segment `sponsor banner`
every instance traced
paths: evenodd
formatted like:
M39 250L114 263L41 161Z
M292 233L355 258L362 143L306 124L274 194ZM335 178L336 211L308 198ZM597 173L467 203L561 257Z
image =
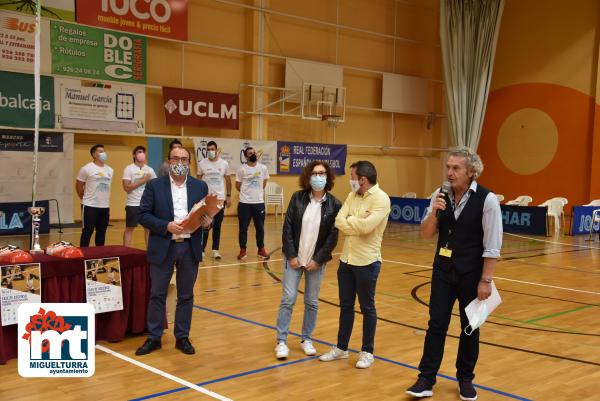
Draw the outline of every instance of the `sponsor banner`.
M188 0L147 0L143 1L135 0L76 0L76 16L77 22L90 25L153 36L163 37L187 41L188 37Z
M75 76L95 79L142 84L146 84L146 38L137 35L127 34L61 22L51 21L50 30L52 57L52 73L63 75Z
M21 304L26 303L37 303L41 302L41 284L40 263L33 263L29 264L9 265L0 266L0 280L1 284L0 291L0 299L2 319L2 326L17 324L18 320L18 309Z
M168 125L186 125L190 126L219 128L237 130L239 129L239 95L177 88L163 87L163 94L166 122Z
M44 17L69 21L75 21L75 0L43 0L41 7L41 15ZM0 3L0 9L5 9L35 15L36 11L36 0L23 0L19 1L11 1Z
M591 230L591 232L600 232L600 220L593 221L593 212L596 210L600 210L600 206L573 206L572 210L571 223L571 229L570 234L573 235L589 234ZM597 212L597 216L600 216L599 212Z
M408 224L420 224L426 212L426 210L430 203L430 199L390 197L391 203L391 210L388 219L390 221Z
M25 303L18 308L18 370L20 375L24 377L89 377L93 375L95 370L95 314L92 306L84 303Z
M12 202L10 203L0 203L0 235L27 235L31 234L32 227L31 222L31 217L27 210L32 204L31 202ZM45 234L49 233L49 200L42 200L40 201L36 201L36 207L44 207L46 211L40 218L40 234ZM28 244L26 248L30 248Z
M35 18L30 16L12 12L0 11L0 63L4 68L23 71L32 73L35 54ZM49 34L49 21L43 20L41 26L41 50L40 72L48 74L51 72L50 59Z
M504 232L508 233L512 233L536 235L547 235L547 221L546 217L547 213L547 207L533 206L500 205L502 214L503 228Z
M34 78L32 74L28 74L0 71L0 125L30 128L34 127L35 108L34 91ZM40 128L54 128L55 119L54 96L54 82L52 77L42 76L40 86L41 103Z
M0 133L0 151L25 152L33 152L34 148L34 131L1 130ZM39 132L38 152L63 152L63 133L47 133Z
M65 79L56 78L55 83L57 104L58 128L76 128L94 130L101 130L142 133L144 129L145 109L145 88L141 86L101 83L92 81Z
M120 271L120 261L118 257L110 257L112 258L94 259L85 260L86 294L87 303L92 305L95 309L95 313L102 313L123 310L123 300Z
M207 157L207 143L212 140L217 143L220 156L229 163L229 168L233 175L242 164L247 163L244 154L244 150L249 147L253 147L256 151L259 162L267 166L268 171L270 175L277 174L276 158L277 156L277 141L263 141L243 139L211 138L207 137L194 138L194 144L197 164L203 159Z
M327 162L337 175L345 175L345 166L347 151L347 145L341 145L312 143L277 141L278 159L277 170L278 174L301 174L305 166L313 161L323 161Z

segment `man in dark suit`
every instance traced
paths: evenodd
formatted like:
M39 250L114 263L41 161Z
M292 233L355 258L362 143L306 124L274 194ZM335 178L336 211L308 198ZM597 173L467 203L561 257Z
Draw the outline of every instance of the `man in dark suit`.
M202 230L197 230L191 234L186 232L180 223L195 203L200 201L209 193L206 183L189 176L190 153L184 148L175 148L169 151L170 175L151 180L147 183L141 200L139 220L140 224L150 230L147 255L150 264L151 292L148 310L147 327L150 334L144 344L136 350L136 355L145 355L161 347L161 339L165 322L167 289L176 264L177 301L174 330L176 341L176 348L187 354L194 354L195 350L189 339L189 335L193 305L193 290L197 275L199 263L202 259ZM202 225L208 227L211 222L210 217L205 217Z

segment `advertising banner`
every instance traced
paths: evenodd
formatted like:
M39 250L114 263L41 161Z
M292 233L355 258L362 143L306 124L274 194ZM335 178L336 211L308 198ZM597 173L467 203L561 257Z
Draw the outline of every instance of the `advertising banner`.
M420 224L426 212L426 210L430 203L430 199L394 197L390 197L391 203L391 210L388 219L390 221L408 224Z
M61 22L51 21L50 30L52 57L52 73L56 74L83 77L93 79L146 84L146 38L139 36Z
M76 16L77 22L84 24L148 35L157 36L186 41L188 37L188 0L147 0L143 1L135 0L76 0Z
M305 166L313 161L323 161L327 162L337 175L345 175L345 164L347 152L347 145L295 142L277 141L278 159L277 170L278 174L301 174Z
M229 163L229 168L233 175L242 164L247 163L244 154L244 150L249 147L253 147L256 151L259 162L267 166L268 171L270 175L277 173L277 141L263 141L243 139L211 138L209 137L199 137L194 139L194 143L196 158L198 163L203 159L207 157L207 143L212 140L217 143L220 156Z
M239 129L239 95L177 88L163 87L163 95L166 123L169 125L186 125L190 126L219 128L237 130Z
M0 63L4 68L22 71L32 73L33 69L35 42L35 18L31 16L10 12L0 11ZM41 33L40 37L41 43L41 52L40 69L41 73L49 74L51 72L49 38L49 21L43 19L41 27Z
M591 232L596 232L600 231L600 220L593 221L592 219L594 210L600 210L600 206L573 206L572 210L571 231L571 235L589 234L591 230Z
M0 125L15 127L34 128L35 122L34 78L32 74L17 73L0 71ZM41 112L39 124L40 128L54 128L55 124L54 89L54 82L52 77L45 76L41 76L40 90L41 100Z

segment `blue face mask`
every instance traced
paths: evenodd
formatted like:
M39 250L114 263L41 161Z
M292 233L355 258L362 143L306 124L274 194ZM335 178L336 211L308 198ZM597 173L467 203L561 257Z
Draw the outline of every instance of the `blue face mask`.
M100 152L98 155L98 159L103 162L105 162L107 159L107 153L105 152Z
M327 179L325 176L313 175L310 179L310 184L313 190L318 191L320 191L324 189L327 183Z
M208 150L210 151L207 151L207 155L209 159L214 159L216 156L216 151L212 150Z

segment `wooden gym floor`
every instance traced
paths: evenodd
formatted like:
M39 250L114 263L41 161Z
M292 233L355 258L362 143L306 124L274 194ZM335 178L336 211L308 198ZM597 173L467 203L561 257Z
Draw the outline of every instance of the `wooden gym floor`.
M370 369L360 370L354 367L362 330L362 318L357 315L351 345L351 359L326 363L304 355L298 346L303 309L302 294L298 296L288 342L291 350L289 360L282 362L274 358L275 324L281 290L281 221L269 215L266 227L266 244L273 258L265 263L257 261L253 247L245 264L237 262L237 218L228 216L224 221L221 250L224 259L217 263L208 256L202 264L196 285L191 340L197 351L195 356L187 356L174 349L174 339L171 332L164 333L162 349L144 357L134 356L134 350L144 342L144 336L129 337L118 343L99 342L96 353L96 374L89 379L24 379L17 374L17 359L0 366L0 400L122 400L126 399L191 400L231 399L236 400L408 400L403 391L415 381L427 323L431 270L435 242L420 239L417 226L389 224L383 244L383 263L376 294L378 321L375 348L376 361ZM492 315L482 329L480 355L475 378L480 400L600 400L600 244L596 235L594 242L586 242L584 237L534 237L505 234L501 260L496 271L496 283L504 302ZM339 314L336 273L338 261L336 257L327 267L320 293L319 316L313 339L320 355L336 340ZM459 333L458 317L453 317L444 357L433 400L458 400L454 365ZM53 232L43 238L42 245L62 239L78 244L80 229L64 229L64 234ZM107 244L121 244L124 222L113 222L107 235ZM134 247L144 248L142 229L136 229ZM21 245L27 238L13 237L9 242ZM253 244L253 231L251 227L248 244ZM0 238L2 244L10 238Z

